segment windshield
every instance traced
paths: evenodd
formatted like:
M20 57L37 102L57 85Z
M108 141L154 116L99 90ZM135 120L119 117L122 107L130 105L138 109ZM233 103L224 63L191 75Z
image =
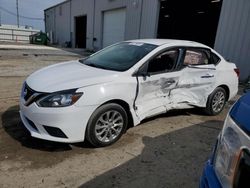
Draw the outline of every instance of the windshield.
M95 54L94 54L86 59L78 60L82 63L91 66L104 69L118 71L125 71L129 69L150 52L158 46L155 45L138 42L124 42L113 46L105 48L105 49Z

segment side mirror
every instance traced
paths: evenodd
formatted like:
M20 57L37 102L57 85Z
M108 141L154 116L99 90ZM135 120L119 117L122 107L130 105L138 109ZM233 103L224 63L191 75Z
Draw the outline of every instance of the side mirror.
M140 70L139 68L139 70L133 73L132 76L135 77L150 77L151 76L150 73L146 72L148 71Z
M137 71L136 76L146 77L150 77L150 73L149 73L145 71Z
M147 69L148 71L148 63L146 63L138 69L132 76L135 76L140 77L138 76L143 77L150 77L150 73L148 73Z
M143 72L142 71L141 76L146 77L150 77L151 75L151 74L147 72Z

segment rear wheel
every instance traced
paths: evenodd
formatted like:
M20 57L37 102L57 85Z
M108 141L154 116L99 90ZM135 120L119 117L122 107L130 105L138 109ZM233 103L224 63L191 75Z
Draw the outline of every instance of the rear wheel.
M98 108L92 115L88 123L87 129L86 132L86 137L87 139L93 146L98 147L102 147L110 145L116 142L122 135L126 129L128 122L128 118L125 110L119 105L114 103L109 103L111 104L106 104Z
M208 98L207 105L205 109L205 112L209 115L216 115L218 114L223 110L226 103L226 96L227 96L226 92L223 88L219 87L218 86Z

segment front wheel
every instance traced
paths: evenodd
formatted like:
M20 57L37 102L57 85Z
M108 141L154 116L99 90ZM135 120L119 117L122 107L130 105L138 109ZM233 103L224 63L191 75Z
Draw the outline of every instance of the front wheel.
M218 86L208 98L207 105L205 109L205 112L209 115L217 115L223 110L226 103L226 92L223 88L219 87Z
M111 104L106 104L100 107L94 112L89 120L86 132L86 137L87 139L93 146L98 147L102 147L110 145L116 142L122 135L126 129L128 123L128 119L126 111L119 105L114 103L109 103Z

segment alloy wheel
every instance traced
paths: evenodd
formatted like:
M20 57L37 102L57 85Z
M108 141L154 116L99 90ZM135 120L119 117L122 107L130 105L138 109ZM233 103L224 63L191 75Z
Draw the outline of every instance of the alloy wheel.
M124 120L122 116L118 111L114 110L111 110L104 113L100 116L96 122L95 127L95 134L97 139L102 142L111 142L121 134L124 124Z

